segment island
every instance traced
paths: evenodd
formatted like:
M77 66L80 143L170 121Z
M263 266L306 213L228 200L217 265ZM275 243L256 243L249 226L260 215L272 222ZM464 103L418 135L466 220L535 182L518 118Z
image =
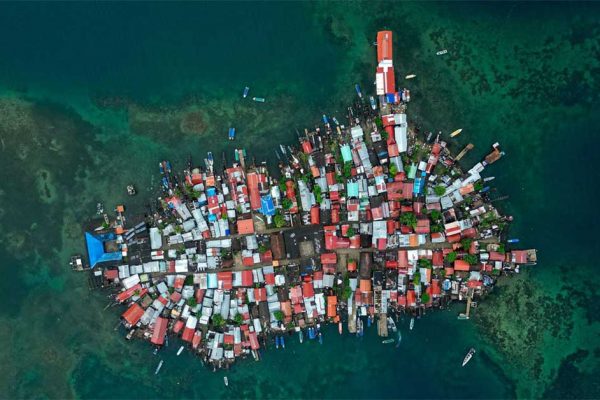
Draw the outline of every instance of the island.
M493 203L503 198L493 196L488 184L494 177L483 177L486 167L504 156L497 142L486 157L467 170L459 162L474 146L470 144L453 156L447 142L462 132L459 128L450 134L423 132L408 122L409 89L396 90L391 31L380 31L377 36L377 68L375 76L375 96L365 97L356 84L356 100L343 118L323 115L321 125L298 134L299 145L274 149L279 161L276 170L250 159L244 149L236 149L231 163L224 156L220 171L210 151L201 166L194 165L190 156L185 169L176 172L169 161L160 161L161 193L145 215L129 214L121 204L110 214L99 203L97 216L84 225L87 254L72 256L73 269L88 272L90 288L108 287L112 294L107 309L119 308L125 337L148 340L157 352L169 343L197 354L202 363L213 368L227 368L240 358L261 359L261 349L268 347L285 348L285 339L323 341L322 324L336 324L340 334L361 335L373 323L384 344L400 345L402 336L396 324L401 313L410 317L409 330L428 309L447 308L452 302L465 301L466 309L456 317L468 320L471 309L491 290L498 279L518 272L522 266L536 264L536 249L513 249L518 240L507 237L512 217L502 215ZM240 101L251 101L246 87ZM227 137L235 140L233 127ZM127 191L135 196L133 185Z

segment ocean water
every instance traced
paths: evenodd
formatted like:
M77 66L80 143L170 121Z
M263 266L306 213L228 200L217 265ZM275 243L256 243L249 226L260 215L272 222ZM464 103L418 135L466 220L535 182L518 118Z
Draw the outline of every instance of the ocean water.
M0 314L0 397L13 398L216 398L361 398L600 398L600 340L597 277L596 200L599 194L596 142L599 130L600 8L597 3L226 3L1 3L0 12L0 291L5 295ZM518 277L502 282L468 322L455 319L460 308L426 314L410 333L402 321L403 341L399 350L381 344L372 328L362 340L327 329L323 345L290 337L285 350L265 350L262 362L244 361L228 372L230 387L223 387L223 373L207 371L188 352L175 357L176 343L164 352L165 363L159 377L152 374L158 361L145 343L125 341L123 332L115 331L121 309L102 310L108 301L104 292L89 292L84 275L70 272L68 256L84 249L80 222L94 214L98 200L108 208L122 202L140 212L156 192L159 160L168 158L181 167L190 154L198 163L209 151L231 157L234 147L244 147L258 160L273 159L275 146L296 141L295 131L318 124L322 113L343 117L346 105L354 99L354 83L359 82L366 93L372 92L376 30L393 29L397 83L411 89L409 120L427 130L449 132L462 127L464 132L449 144L457 151L469 142L476 146L465 159L465 166L480 160L498 140L507 156L489 169L493 193L510 198L498 202L498 207L516 217L510 233L524 246L538 248L539 263ZM264 105L240 99L247 84L254 95L268 98ZM463 355L470 346L479 348L468 368L459 368ZM239 135L234 144L225 140L228 127L235 126ZM141 192L129 199L124 188L133 181ZM449 49L447 56L435 57L436 50ZM418 75L413 81L401 79L410 72Z

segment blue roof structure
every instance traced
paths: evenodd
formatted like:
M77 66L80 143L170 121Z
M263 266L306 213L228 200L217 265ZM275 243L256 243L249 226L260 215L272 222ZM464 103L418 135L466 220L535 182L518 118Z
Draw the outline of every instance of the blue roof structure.
M98 234L94 234L86 231L85 235L90 267L90 268L94 268L96 264L103 262L118 261L122 259L122 253L119 251L106 253L104 243L116 239L116 235L114 233Z
M348 182L347 183L347 195L349 198L352 197L358 197L359 195L359 187L358 182L350 181Z
M276 212L272 197L270 194L268 194L262 197L261 198L261 205L260 212L267 216L271 216L275 215Z

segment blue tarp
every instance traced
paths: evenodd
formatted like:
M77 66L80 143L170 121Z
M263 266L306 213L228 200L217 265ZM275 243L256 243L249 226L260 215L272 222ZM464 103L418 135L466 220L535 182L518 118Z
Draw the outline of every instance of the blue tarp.
M273 201L273 200L270 194L266 195L261 198L261 208L260 210L264 215L271 216L275 215L275 207Z
M396 103L396 97L394 93L390 93L386 94L387 103L392 103L392 104Z
M108 253L105 252L104 243L115 239L116 235L114 233L100 234L93 234L86 231L85 235L89 259L90 268L94 268L97 263L111 261L117 261L122 259L122 255L120 251Z

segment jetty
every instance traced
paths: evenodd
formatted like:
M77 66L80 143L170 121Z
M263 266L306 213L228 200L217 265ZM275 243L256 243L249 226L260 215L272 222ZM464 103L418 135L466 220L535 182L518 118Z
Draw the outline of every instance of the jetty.
M107 313L119 308L126 338L146 340L159 352L175 339L180 354L185 348L211 368L229 368L238 358L260 359L260 351L268 347L274 351L285 351L285 340L322 340L321 324L347 325L347 332L360 338L375 323L380 336L396 335L393 320L403 314L416 317L455 301L467 301L467 319L473 300L482 298L503 276L518 273L522 266L536 264L536 249L520 250L504 240L511 220L493 206L481 173L504 154L495 143L492 153L468 169L459 164L463 155L474 147L471 143L456 158L440 135L429 141L409 120L410 88L396 88L392 49L392 31L382 31L377 34L376 107L372 107L356 86L357 95L346 116L314 118L322 124L303 131L295 145L282 145L277 166L258 162L243 149L235 148L233 162L217 166L210 151L197 165L188 157L183 168L174 168L167 159L159 163L160 189L143 214L130 211L119 204L111 214L99 204L96 217L83 224L87 253L72 258L73 269L90 273L90 288L111 291Z

